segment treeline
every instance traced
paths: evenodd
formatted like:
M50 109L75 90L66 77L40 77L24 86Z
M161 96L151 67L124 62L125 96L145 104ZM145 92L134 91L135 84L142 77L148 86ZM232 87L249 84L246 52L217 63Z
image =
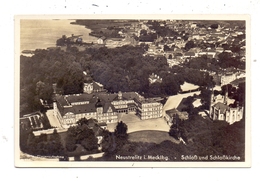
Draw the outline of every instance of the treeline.
M21 56L20 59L20 113L21 115L44 109L39 99L45 100L45 103L51 104L53 99L52 100L53 90L53 84L57 82L57 87L60 88L62 94L69 94L78 93L82 92L83 84L83 74L82 72L86 66L87 67L90 60L87 54L79 52L73 48L68 48L66 52L58 49L50 50L36 50L34 56L30 57Z

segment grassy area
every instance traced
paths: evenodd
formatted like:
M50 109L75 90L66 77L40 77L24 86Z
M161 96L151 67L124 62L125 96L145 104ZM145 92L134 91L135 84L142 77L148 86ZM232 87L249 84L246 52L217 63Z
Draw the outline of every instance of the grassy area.
M161 131L147 130L145 131L140 131L134 132L129 134L129 141L134 142L151 142L159 144L160 143L166 140L167 140L171 141L175 143L179 143L179 141L174 139L174 138L169 136L168 132Z

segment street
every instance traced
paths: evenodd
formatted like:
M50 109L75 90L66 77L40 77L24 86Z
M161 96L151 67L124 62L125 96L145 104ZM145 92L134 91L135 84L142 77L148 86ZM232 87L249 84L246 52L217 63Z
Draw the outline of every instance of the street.
M177 108L180 103L184 97L185 98L186 98L190 96L193 96L194 94L199 95L200 93L200 91L196 91L196 92L187 93L183 94L179 94L175 95L169 97L165 104L163 108L163 116L165 115L165 111L168 110L175 108Z

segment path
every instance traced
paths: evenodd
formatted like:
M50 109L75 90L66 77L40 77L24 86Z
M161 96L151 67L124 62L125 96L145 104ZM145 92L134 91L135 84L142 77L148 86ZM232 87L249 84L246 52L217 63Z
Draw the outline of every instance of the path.
M47 110L46 115L48 118L51 126L54 127L58 128L62 128L62 126L60 124L59 119L58 121L57 117L54 116L54 111L52 108L51 110Z
M179 94L175 95L169 97L165 104L163 108L163 116L165 115L165 111L168 110L175 108L177 108L184 97L185 98L186 98L190 96L193 96L194 94L199 95L200 93L200 91L196 91L196 92L187 93L183 94Z

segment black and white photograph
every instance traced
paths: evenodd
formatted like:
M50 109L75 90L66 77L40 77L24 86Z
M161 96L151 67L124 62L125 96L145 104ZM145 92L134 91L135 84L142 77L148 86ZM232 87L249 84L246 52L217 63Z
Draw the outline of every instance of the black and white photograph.
M250 57L249 15L232 15L228 16L214 15L190 16L186 15L116 16L67 16L42 16L15 16L16 45L15 120L15 166L20 167L250 167L251 160L250 149L250 107L249 103Z

